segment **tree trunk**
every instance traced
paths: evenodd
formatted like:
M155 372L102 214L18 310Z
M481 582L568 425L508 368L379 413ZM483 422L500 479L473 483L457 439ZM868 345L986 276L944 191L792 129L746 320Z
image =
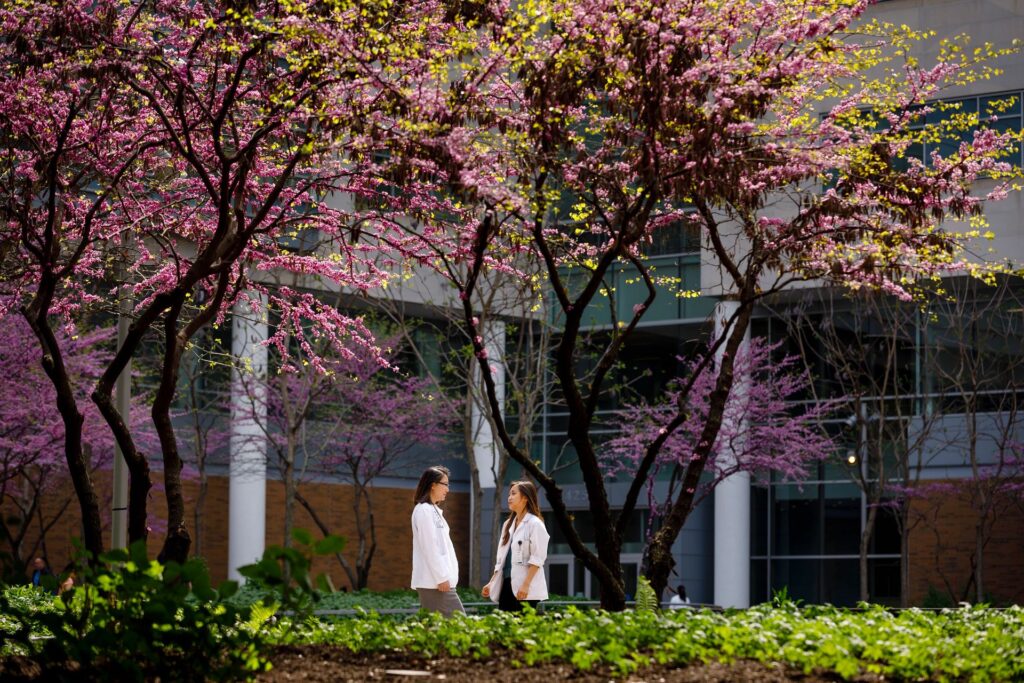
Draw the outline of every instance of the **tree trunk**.
M297 489L294 471L295 445L290 437L287 446L287 453L281 464L283 469L282 473L284 486L284 534L283 547L292 548L292 535L294 524L294 503Z
M372 565L373 558L377 546L376 541L375 524L372 504L366 484L357 485L357 497L361 497L365 502L366 510L365 525L362 515L358 515L359 525L359 551L357 565L358 591L368 588L368 579Z
M62 352L49 324L48 310L54 288L53 278L44 273L39 291L28 308L23 309L23 314L39 340L43 351L42 366L55 387L57 407L61 415L65 430L64 447L65 457L79 504L82 520L83 542L88 553L94 558L103 552L102 527L98 501L82 445L82 425L84 418L78 408L70 378L65 367Z
M661 527L654 535L648 547L649 566L647 576L655 595L663 595L675 564L671 549L692 509L693 500L706 464L721 428L726 405L729 399L734 381L733 370L736 356L744 339L754 306L753 292L746 291L757 278L750 276L722 354L715 387L709 397L708 416L695 450L695 457L688 464L680 488L680 494L664 519Z
M204 542L204 526L205 504L208 491L208 477L206 469L206 455L207 443L206 436L199 411L199 399L196 388L196 380L197 372L195 368L191 368L186 375L189 383L189 395L195 454L198 477L198 489L193 514L193 526L194 534L193 551L196 556L202 557L205 551Z
M899 514L901 519L900 524L900 607L905 608L909 606L910 588L909 553L909 502L903 501L900 506Z
M301 493L302 492L296 491L296 499L310 515L313 521L317 526L325 537L331 535L331 531L315 509ZM357 577L351 566L341 553L335 553L335 557L345 573L353 590L355 590L358 582Z
M869 587L868 551L870 547L870 543L877 517L877 513L878 509L877 504L870 504L868 510L866 522L861 534L859 546L859 599L864 602L870 602Z
M500 484L494 490L492 497L493 514L491 520L491 541L488 554L486 555L488 559L486 575L487 580L493 573L493 564L496 557L497 549L500 542L499 536L504 520L504 504L507 493L500 483L506 479L508 463L508 458L503 458L499 465L496 481Z
M205 468L205 458L199 462L199 478L198 489L194 512L194 529L195 535L194 552L196 556L203 556L205 551L204 544L204 535L205 531L204 526L205 504L208 492L208 475Z
M164 470L164 482L168 519L168 528L163 546L158 556L159 561L183 564L187 560L191 544L191 538L185 524L185 506L181 477L182 463L170 415L170 409L177 386L179 363L183 342L177 328L178 317L184 302L184 295L175 292L172 305L167 312L164 325L166 347L160 382L151 410L152 419L160 441Z
M992 506L992 497L990 492L985 490L983 483L980 492L981 502L977 523L975 527L974 573L975 583L975 597L977 605L985 602L984 571L983 567L984 559L984 550L987 534L987 522Z

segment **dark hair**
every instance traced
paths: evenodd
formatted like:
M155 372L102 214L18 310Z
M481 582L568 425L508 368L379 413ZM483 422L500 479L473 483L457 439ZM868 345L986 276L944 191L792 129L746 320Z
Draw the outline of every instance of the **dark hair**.
M526 498L526 511L536 516L541 519L543 519L539 505L538 498L537 488L531 481L525 480L519 480L511 483L509 488L517 488L520 494ZM504 534L502 538L501 545L507 544L510 538L512 523L516 516L516 512L511 512L509 517L504 527Z
M680 598L686 601L687 597L685 587L684 585L680 584L677 589L677 593Z
M426 502L431 502L429 497L431 486L435 483L441 482L443 478L450 477L449 470L443 466L432 466L424 470L417 486L414 500L414 504Z

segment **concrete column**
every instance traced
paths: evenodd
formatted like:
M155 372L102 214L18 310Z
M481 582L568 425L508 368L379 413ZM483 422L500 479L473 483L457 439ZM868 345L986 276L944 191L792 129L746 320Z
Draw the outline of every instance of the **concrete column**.
M236 303L232 315L232 351L235 362L231 387L231 421L230 448L228 576L234 580L243 580L237 569L260 558L265 548L266 518L266 482L267 446L263 427L266 417L265 383L267 372L267 348L261 344L268 338L265 296L250 291L253 303L244 302Z
M500 448L487 416L485 389L480 371L482 366L476 365L474 381L477 388L471 408L471 415L473 434L473 456L485 509L481 511L480 535L470 534L470 556L479 558L482 575L489 575L493 560L490 553L492 542L490 531L490 514L500 514L500 510L488 512L486 502L498 484L496 474ZM506 372L504 361L504 352L506 337L506 327L503 322L483 320L479 328L483 338L497 399L504 415ZM470 520L475 516L475 499L470 495ZM471 580L482 580L486 577L471 577Z
M714 603L725 607L750 607L750 475L744 471L733 475L720 482L714 491ZM729 333L728 321L738 308L738 303L730 301L722 301L717 304L714 315L716 338ZM746 385L745 379L737 374L730 401L742 400ZM735 452L723 452L719 456L725 466L735 462ZM749 342L749 326L745 333L744 348ZM735 430L735 425L723 424L723 429Z
M486 414L486 397L482 378L477 374L476 385L479 389L478 399L472 403L472 420L474 440L474 459L479 472L480 485L482 489L495 488L498 484L496 480L496 469L499 453L499 447ZM496 397L504 415L505 389L505 366L503 361L506 336L506 325L500 321L483 321L480 326L495 387ZM480 372L481 367L477 364L476 373Z

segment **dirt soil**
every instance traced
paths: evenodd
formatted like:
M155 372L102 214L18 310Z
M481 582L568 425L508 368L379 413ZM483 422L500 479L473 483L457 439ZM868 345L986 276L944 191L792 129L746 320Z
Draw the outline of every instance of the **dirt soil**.
M414 654L395 653L383 654L356 654L341 648L324 646L279 647L271 657L273 668L255 679L261 683L284 681L302 681L330 683L377 681L395 683L420 681L521 683L570 681L574 683L719 683L732 682L773 683L791 681L810 683L840 681L839 676L809 675L777 665L769 666L749 661L741 661L730 664L713 663L686 667L652 666L627 676L618 675L607 668L581 672L566 664L556 662L526 668L518 664L519 655L514 652L497 653L485 662L445 657L430 659ZM5 682L80 680L113 680L106 676L83 676L74 665L44 674L38 663L23 657L0 659L0 680ZM864 683L877 683L884 680L874 675L852 679Z
M678 668L667 666L654 666L625 677L615 675L609 670L581 672L566 664L549 664L524 668L517 666L515 653L496 654L483 662L445 657L429 659L413 654L356 654L340 648L319 646L279 648L272 657L273 669L256 679L263 683L280 681L347 682L377 681L398 683L402 681L490 682L513 683L571 681L575 683L628 683L753 682L757 683L795 681L810 683L838 681L839 677L809 675L779 666L771 667L756 662L742 661L728 665L715 663ZM881 679L864 677L855 680L876 681Z

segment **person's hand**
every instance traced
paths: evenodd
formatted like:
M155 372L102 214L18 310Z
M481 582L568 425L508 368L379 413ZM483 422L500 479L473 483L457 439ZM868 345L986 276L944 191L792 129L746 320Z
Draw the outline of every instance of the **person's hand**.
M516 594L517 599L521 600L525 600L528 595L528 586L524 585L519 588Z
M483 597L489 597L490 592L489 585L489 584L482 586L481 593Z
M438 584L437 590L441 592L450 592L451 588L449 580Z

